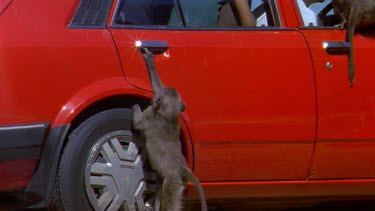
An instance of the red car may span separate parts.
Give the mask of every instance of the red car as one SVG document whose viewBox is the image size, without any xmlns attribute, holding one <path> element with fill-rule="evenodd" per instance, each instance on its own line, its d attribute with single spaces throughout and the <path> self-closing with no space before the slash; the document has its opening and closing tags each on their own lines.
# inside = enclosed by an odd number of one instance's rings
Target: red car
<svg viewBox="0 0 375 211">
<path fill-rule="evenodd" d="M 310 5 L 301 0 L 248 0 L 248 5 L 253 25 L 243 24 L 240 10 L 233 1 L 197 0 L 35 0 L 31 1 L 3 0 L 0 4 L 0 191 L 5 192 L 21 192 L 34 200 L 33 207 L 55 206 L 67 210 L 148 210 L 152 205 L 157 177 L 147 164 L 144 150 L 130 124 L 130 108 L 137 103 L 146 108 L 152 95 L 146 68 L 134 42 L 148 40 L 148 48 L 162 54 L 155 56 L 155 64 L 164 83 L 177 89 L 186 104 L 186 111 L 181 115 L 183 152 L 187 162 L 201 182 L 208 200 L 239 197 L 264 198 L 285 198 L 367 196 L 375 195 L 375 73 L 374 68 L 375 42 L 370 35 L 356 34 L 354 38 L 355 85 L 350 88 L 347 73 L 347 54 L 349 45 L 345 41 L 346 30 L 336 26 L 342 21 L 334 14 L 330 0 L 321 1 Z M 187 186 L 186 199 L 197 199 L 194 187 Z"/>
</svg>

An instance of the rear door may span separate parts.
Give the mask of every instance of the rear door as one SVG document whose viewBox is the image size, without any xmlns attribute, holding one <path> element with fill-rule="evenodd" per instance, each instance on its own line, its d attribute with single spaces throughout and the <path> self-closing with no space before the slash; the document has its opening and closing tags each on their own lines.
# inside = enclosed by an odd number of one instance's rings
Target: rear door
<svg viewBox="0 0 375 211">
<path fill-rule="evenodd" d="M 311 179 L 318 179 L 375 178 L 375 170 L 374 166 L 375 160 L 375 99 L 374 95 L 375 89 L 375 72 L 372 67 L 375 65 L 375 60 L 372 58 L 375 53 L 375 39 L 357 33 L 354 38 L 354 45 L 355 73 L 356 81 L 353 87 L 349 87 L 347 69 L 348 61 L 345 46 L 340 46 L 345 39 L 346 30 L 342 30 L 332 26 L 341 22 L 335 18 L 329 0 L 325 0 L 324 2 L 311 5 L 310 8 L 316 13 L 322 12 L 321 21 L 323 25 L 311 27 L 306 27 L 301 23 L 301 30 L 305 36 L 310 47 L 314 63 L 317 87 L 318 117 L 318 140 L 316 146 Z M 336 53 L 330 53 L 329 49 L 336 46 Z"/>
<path fill-rule="evenodd" d="M 151 18 L 137 19 L 137 14 L 144 14 L 143 10 L 135 13 L 135 9 L 144 10 L 146 5 L 127 0 L 118 2 L 110 28 L 118 47 L 125 77 L 134 85 L 140 88 L 150 90 L 146 69 L 140 54 L 134 44 L 136 40 L 163 40 L 168 42 L 170 49 L 163 54 L 155 57 L 155 62 L 161 78 L 165 84 L 176 87 L 181 94 L 187 106 L 183 116 L 190 131 L 194 148 L 194 173 L 203 181 L 291 180 L 305 179 L 308 174 L 315 136 L 316 115 L 313 70 L 308 47 L 302 34 L 296 29 L 282 28 L 277 6 L 274 1 L 252 1 L 250 5 L 258 24 L 250 28 L 226 26 L 217 27 L 216 21 L 219 14 L 217 1 L 207 0 L 181 0 L 179 5 L 170 5 L 173 1 L 164 0 L 148 8 L 148 16 L 158 13 L 151 9 L 156 7 L 164 13 L 169 12 L 169 19 L 163 17 L 157 20 Z"/>
</svg>

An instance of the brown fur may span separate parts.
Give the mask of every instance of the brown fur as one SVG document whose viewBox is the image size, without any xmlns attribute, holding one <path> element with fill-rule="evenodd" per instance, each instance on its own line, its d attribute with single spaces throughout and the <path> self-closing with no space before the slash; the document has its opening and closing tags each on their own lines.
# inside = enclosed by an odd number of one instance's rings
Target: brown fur
<svg viewBox="0 0 375 211">
<path fill-rule="evenodd" d="M 184 110 L 184 105 L 178 92 L 173 87 L 164 87 L 158 76 L 153 61 L 153 54 L 146 49 L 143 55 L 149 74 L 154 95 L 151 105 L 142 112 L 138 104 L 132 107 L 132 119 L 133 127 L 141 132 L 142 136 L 146 139 L 146 149 L 151 167 L 158 173 L 162 180 L 160 191 L 156 194 L 156 198 L 154 206 L 154 210 L 170 211 L 181 210 L 182 191 L 187 182 L 191 181 L 197 188 L 201 198 L 202 210 L 207 210 L 204 193 L 198 179 L 195 177 L 187 166 L 183 155 L 181 151 L 181 144 L 179 139 L 180 135 L 180 129 L 179 118 L 180 112 Z"/>
</svg>

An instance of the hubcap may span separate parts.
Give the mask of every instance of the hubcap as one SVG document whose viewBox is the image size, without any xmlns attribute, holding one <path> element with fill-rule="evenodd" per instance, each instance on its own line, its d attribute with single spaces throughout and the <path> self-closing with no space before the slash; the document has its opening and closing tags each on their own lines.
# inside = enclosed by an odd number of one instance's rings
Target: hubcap
<svg viewBox="0 0 375 211">
<path fill-rule="evenodd" d="M 140 146 L 136 144 L 131 133 L 124 130 L 118 130 L 106 134 L 99 139 L 91 150 L 86 164 L 85 173 L 85 179 L 86 191 L 90 202 L 95 210 L 152 210 L 151 206 L 153 203 L 153 196 L 155 192 L 155 184 L 157 179 L 157 175 L 151 172 L 146 163 L 146 156 L 145 152 Z"/>
</svg>

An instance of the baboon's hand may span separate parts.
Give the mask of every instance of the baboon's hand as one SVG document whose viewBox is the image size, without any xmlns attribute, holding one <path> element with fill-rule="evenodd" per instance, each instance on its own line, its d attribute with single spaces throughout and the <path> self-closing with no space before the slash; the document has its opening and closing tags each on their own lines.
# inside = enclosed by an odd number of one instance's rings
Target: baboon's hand
<svg viewBox="0 0 375 211">
<path fill-rule="evenodd" d="M 142 54 L 145 60 L 152 61 L 154 57 L 153 53 L 149 50 L 147 49 L 149 48 L 143 48 L 144 52 L 143 54 Z"/>
<path fill-rule="evenodd" d="M 140 123 L 142 119 L 142 113 L 139 105 L 137 104 L 136 104 L 132 106 L 131 111 L 132 123 L 134 128 L 136 129 L 140 129 Z"/>
<path fill-rule="evenodd" d="M 137 104 L 136 104 L 132 106 L 131 111 L 132 117 L 139 115 L 141 112 L 140 106 Z"/>
</svg>

